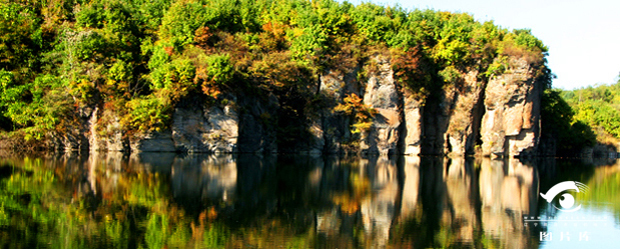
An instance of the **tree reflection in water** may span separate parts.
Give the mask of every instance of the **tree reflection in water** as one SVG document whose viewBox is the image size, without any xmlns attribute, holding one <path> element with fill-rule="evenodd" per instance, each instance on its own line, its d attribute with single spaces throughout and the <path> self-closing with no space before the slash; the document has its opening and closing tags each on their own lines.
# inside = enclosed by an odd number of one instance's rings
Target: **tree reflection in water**
<svg viewBox="0 0 620 249">
<path fill-rule="evenodd" d="M 394 157 L 345 158 L 301 156 L 212 155 L 140 154 L 127 156 L 117 152 L 84 156 L 62 155 L 58 156 L 7 158 L 1 159 L 0 178 L 0 239 L 2 247 L 17 248 L 43 247 L 62 248 L 136 248 L 233 248 L 246 247 L 269 248 L 280 246 L 295 248 L 395 248 L 462 247 L 537 248 L 539 244 L 537 233 L 543 230 L 523 226 L 523 215 L 536 216 L 542 207 L 538 201 L 539 185 L 549 186 L 551 179 L 560 178 L 555 162 L 537 166 L 532 162 L 522 162 L 517 159 L 493 160 L 488 158 Z M 619 174 L 607 170 L 591 185 L 618 186 Z M 605 193 L 597 193 L 592 199 L 618 194 L 617 188 L 606 187 Z M 593 168 L 579 167 L 580 177 L 591 178 Z"/>
</svg>

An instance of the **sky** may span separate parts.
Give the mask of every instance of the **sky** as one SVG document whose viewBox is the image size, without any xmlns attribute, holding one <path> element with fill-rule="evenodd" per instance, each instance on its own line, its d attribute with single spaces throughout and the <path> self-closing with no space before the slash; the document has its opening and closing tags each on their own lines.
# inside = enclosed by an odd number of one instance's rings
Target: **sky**
<svg viewBox="0 0 620 249">
<path fill-rule="evenodd" d="M 453 0 L 417 0 L 413 1 L 393 0 L 370 0 L 374 3 L 393 6 L 397 4 L 406 9 L 430 9 L 473 14 L 475 19 L 482 22 L 492 20 L 496 25 L 509 29 L 531 29 L 533 34 L 541 40 L 549 48 L 548 65 L 557 77 L 553 82 L 554 87 L 568 90 L 600 84 L 612 84 L 617 82 L 620 71 L 620 1 L 614 0 L 583 0 L 579 1 L 571 0 L 479 0 L 475 1 Z M 348 0 L 354 4 L 359 4 L 361 0 Z"/>
</svg>

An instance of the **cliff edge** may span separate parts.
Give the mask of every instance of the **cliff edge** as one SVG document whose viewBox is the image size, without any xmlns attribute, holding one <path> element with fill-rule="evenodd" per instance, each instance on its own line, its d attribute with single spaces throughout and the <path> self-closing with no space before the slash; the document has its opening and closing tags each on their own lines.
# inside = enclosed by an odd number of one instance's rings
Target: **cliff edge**
<svg viewBox="0 0 620 249">
<path fill-rule="evenodd" d="M 533 155 L 537 149 L 540 129 L 540 106 L 542 83 L 536 80 L 536 68 L 522 58 L 510 58 L 509 67 L 502 73 L 482 80 L 476 70 L 458 72 L 456 83 L 443 85 L 440 91 L 423 98 L 398 85 L 390 56 L 376 55 L 368 63 L 376 67 L 363 81 L 357 80 L 360 69 L 367 65 L 358 65 L 345 71 L 325 70 L 317 83 L 315 97 L 323 99 L 323 103 L 313 107 L 315 112 L 300 117 L 307 126 L 303 127 L 307 135 L 293 140 L 285 147 L 281 147 L 286 137 L 277 137 L 282 134 L 279 130 L 288 128 L 278 124 L 280 100 L 277 96 L 258 97 L 248 93 L 227 94 L 219 104 L 210 104 L 200 99 L 189 99 L 175 106 L 172 116 L 172 123 L 169 129 L 123 137 L 117 121 L 102 127 L 96 127 L 102 116 L 114 114 L 102 112 L 97 108 L 93 108 L 80 129 L 85 133 L 76 132 L 58 136 L 51 146 L 73 151 L 79 149 L 122 151 L 176 151 L 210 153 L 270 153 L 283 152 L 324 154 L 354 153 L 371 154 L 408 154 L 413 155 L 428 154 L 455 154 L 459 155 L 479 153 L 483 155 L 510 156 Z M 365 120 L 358 120 L 349 113 L 334 111 L 336 106 L 357 104 L 373 113 Z M 114 132 L 102 136 L 99 131 L 103 128 Z M 360 103 L 350 103 L 351 95 L 359 98 Z M 355 123 L 366 122 L 356 128 Z"/>
</svg>

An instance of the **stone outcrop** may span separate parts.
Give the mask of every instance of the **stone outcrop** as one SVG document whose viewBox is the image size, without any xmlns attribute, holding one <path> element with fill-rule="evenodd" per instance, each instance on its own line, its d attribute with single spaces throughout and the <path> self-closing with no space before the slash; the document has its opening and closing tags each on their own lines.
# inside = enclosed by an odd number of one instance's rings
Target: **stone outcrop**
<svg viewBox="0 0 620 249">
<path fill-rule="evenodd" d="M 450 123 L 446 135 L 446 139 L 450 147 L 450 152 L 460 154 L 472 153 L 475 145 L 476 136 L 479 132 L 481 101 L 484 88 L 486 84 L 478 80 L 478 71 L 471 71 L 463 77 L 462 85 L 458 86 L 456 95 L 450 117 Z"/>
<path fill-rule="evenodd" d="M 485 90 L 485 97 L 484 101 L 485 113 L 482 119 L 481 130 L 482 150 L 484 154 L 507 155 L 519 155 L 534 151 L 538 144 L 540 125 L 540 102 L 542 87 L 534 79 L 535 71 L 524 59 L 519 60 L 512 58 L 510 64 L 512 65 L 505 74 L 492 77 Z"/>
<path fill-rule="evenodd" d="M 364 104 L 378 111 L 374 119 L 373 126 L 362 139 L 361 148 L 362 152 L 370 154 L 393 154 L 397 152 L 397 146 L 400 138 L 401 112 L 398 88 L 394 78 L 394 74 L 389 59 L 384 57 L 376 57 L 377 68 L 376 73 L 371 74 L 366 84 L 366 88 L 363 97 Z"/>
<path fill-rule="evenodd" d="M 401 144 L 402 148 L 400 152 L 409 155 L 417 155 L 421 153 L 423 125 L 422 121 L 423 113 L 423 103 L 407 91 L 403 92 L 403 101 L 404 99 L 403 110 L 404 114 Z"/>
<path fill-rule="evenodd" d="M 326 69 L 315 82 L 310 82 L 302 96 L 315 98 L 301 110 L 289 111 L 290 106 L 281 107 L 283 99 L 275 92 L 250 93 L 246 92 L 224 93 L 215 103 L 202 97 L 189 96 L 175 106 L 168 129 L 144 134 L 128 133 L 122 129 L 118 115 L 101 107 L 80 108 L 81 122 L 63 135 L 55 135 L 51 146 L 67 150 L 150 151 L 177 151 L 193 153 L 256 153 L 299 152 L 315 154 L 337 154 L 345 152 L 368 154 L 454 154 L 461 155 L 479 152 L 485 155 L 518 156 L 534 153 L 539 143 L 540 123 L 540 100 L 543 88 L 541 83 L 536 81 L 537 68 L 522 58 L 509 57 L 506 72 L 488 77 L 476 69 L 457 71 L 455 78 L 438 86 L 428 94 L 423 96 L 400 83 L 394 71 L 392 59 L 389 55 L 377 54 L 361 64 L 335 69 Z M 371 118 L 369 127 L 360 132 L 353 127 L 359 121 L 354 114 L 336 111 L 336 106 L 348 104 L 345 97 L 357 95 L 364 106 L 376 114 Z M 300 127 L 293 127 L 285 122 L 281 122 L 283 113 L 302 113 L 299 117 L 305 120 Z M 306 131 L 296 137 L 291 147 L 291 138 L 285 137 L 289 130 Z"/>
<path fill-rule="evenodd" d="M 311 137 L 308 142 L 308 146 L 303 146 L 297 151 L 306 152 L 312 154 L 335 153 L 341 152 L 351 138 L 351 132 L 349 128 L 352 120 L 337 114 L 332 111 L 334 107 L 343 102 L 344 97 L 348 94 L 362 95 L 361 87 L 356 79 L 360 69 L 356 67 L 343 72 L 338 70 L 328 70 L 319 77 L 318 85 L 314 87 L 318 88 L 317 95 L 322 96 L 328 107 L 317 111 L 317 113 L 309 117 L 309 130 Z"/>
<path fill-rule="evenodd" d="M 89 147 L 91 151 L 101 151 L 105 150 L 112 151 L 124 151 L 128 150 L 129 146 L 128 140 L 123 138 L 122 130 L 119 117 L 116 114 L 109 110 L 103 110 L 97 106 L 93 111 L 89 119 L 88 124 L 89 129 L 88 134 Z M 108 122 L 102 122 L 98 126 L 97 123 L 101 120 L 105 120 Z"/>
<path fill-rule="evenodd" d="M 202 108 L 190 109 L 177 108 L 173 114 L 172 131 L 170 140 L 174 142 L 174 147 L 178 150 L 193 152 L 222 152 L 229 153 L 236 152 L 239 127 L 238 114 L 230 104 L 221 107 L 217 106 L 203 106 Z"/>
<path fill-rule="evenodd" d="M 467 153 L 473 154 L 477 135 L 479 130 L 478 126 L 480 122 L 480 100 L 482 97 L 485 83 L 478 80 L 479 73 L 474 70 L 469 72 L 460 72 L 461 77 L 453 82 L 447 84 L 443 86 L 443 91 L 430 96 L 427 98 L 422 121 L 425 129 L 421 133 L 424 139 L 420 150 L 422 154 L 446 154 L 451 153 L 462 155 Z"/>
<path fill-rule="evenodd" d="M 245 103 L 250 107 L 245 113 L 240 114 L 237 108 L 238 102 L 233 96 L 227 96 L 223 102 L 227 104 L 209 105 L 205 104 L 196 106 L 185 104 L 177 106 L 173 112 L 171 128 L 160 132 L 153 131 L 145 134 L 135 134 L 130 137 L 124 136 L 119 122 L 119 118 L 108 110 L 102 112 L 97 107 L 93 110 L 88 121 L 84 126 L 89 128 L 82 137 L 87 139 L 86 146 L 90 145 L 90 151 L 103 151 L 162 152 L 217 153 L 256 152 L 276 152 L 275 137 L 274 131 L 266 128 L 268 119 L 275 114 L 273 106 L 257 104 L 253 105 Z M 73 147 L 64 147 L 67 151 L 80 146 L 58 140 L 58 144 L 66 144 Z M 70 134 L 57 138 L 66 140 L 71 138 Z M 240 131 L 243 135 L 240 146 L 239 135 Z M 105 124 L 98 123 L 98 121 L 105 118 Z"/>
</svg>

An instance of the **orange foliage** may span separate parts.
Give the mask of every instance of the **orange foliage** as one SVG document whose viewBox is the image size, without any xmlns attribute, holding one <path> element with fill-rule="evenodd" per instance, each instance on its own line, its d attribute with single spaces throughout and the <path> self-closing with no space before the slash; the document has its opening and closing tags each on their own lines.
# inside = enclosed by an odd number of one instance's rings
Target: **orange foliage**
<svg viewBox="0 0 620 249">
<path fill-rule="evenodd" d="M 209 220 L 213 220 L 217 218 L 218 214 L 214 207 L 212 207 L 208 210 L 207 217 Z"/>
<path fill-rule="evenodd" d="M 167 55 L 168 53 L 169 57 L 170 55 L 171 57 L 174 52 L 174 47 L 172 46 L 165 46 L 164 49 Z"/>
<path fill-rule="evenodd" d="M 420 67 L 420 60 L 421 54 L 418 48 L 414 48 L 393 57 L 393 63 L 395 71 L 395 75 L 402 81 L 406 82 L 413 81 L 418 81 L 422 78 Z"/>
<path fill-rule="evenodd" d="M 195 33 L 194 41 L 196 45 L 205 49 L 212 46 L 214 36 L 213 34 L 208 27 L 205 26 L 196 30 Z"/>
<path fill-rule="evenodd" d="M 417 47 L 415 47 L 403 52 L 399 52 L 393 53 L 392 65 L 393 65 L 394 72 L 398 82 L 413 92 L 421 95 L 420 97 L 425 96 L 430 89 L 428 89 L 433 83 L 432 77 L 433 73 L 432 63 L 425 58 L 422 51 Z"/>
<path fill-rule="evenodd" d="M 377 114 L 376 110 L 367 106 L 363 104 L 363 100 L 357 94 L 351 93 L 344 98 L 344 103 L 340 104 L 333 109 L 336 111 L 343 112 L 348 115 L 354 115 L 355 118 L 360 121 L 366 121 L 373 117 Z"/>
<path fill-rule="evenodd" d="M 302 83 L 299 79 L 307 79 L 309 76 L 298 63 L 292 60 L 288 51 L 286 52 L 276 52 L 263 56 L 262 60 L 258 61 L 255 61 L 249 69 L 252 74 L 267 84 L 262 87 L 269 88 L 273 87 L 280 88 L 285 87 L 291 84 Z"/>
<path fill-rule="evenodd" d="M 511 41 L 508 42 L 504 41 L 503 44 L 502 54 L 510 57 L 521 58 L 525 59 L 528 64 L 533 64 L 538 63 L 543 61 L 544 55 L 539 49 L 529 50 L 521 46 L 516 45 Z"/>
<path fill-rule="evenodd" d="M 221 90 L 218 86 L 213 84 L 209 84 L 205 82 L 205 83 L 202 84 L 202 91 L 207 95 L 216 99 L 218 98 L 219 94 L 221 94 Z"/>
<path fill-rule="evenodd" d="M 262 27 L 263 30 L 270 33 L 276 38 L 283 38 L 285 34 L 285 31 L 288 27 L 279 23 L 270 22 L 265 24 Z"/>
<path fill-rule="evenodd" d="M 369 107 L 364 104 L 362 99 L 355 94 L 351 93 L 344 98 L 342 103 L 334 107 L 334 111 L 338 112 L 342 112 L 350 116 L 354 116 L 355 123 L 352 125 L 353 129 L 352 133 L 356 133 L 368 131 L 372 125 L 372 119 L 377 115 L 377 110 L 373 108 Z"/>
<path fill-rule="evenodd" d="M 262 28 L 265 32 L 263 32 L 259 35 L 260 39 L 260 44 L 262 49 L 268 51 L 275 50 L 279 50 L 283 48 L 286 41 L 285 37 L 286 33 L 286 29 L 287 30 L 291 28 L 286 25 L 274 22 L 270 22 L 263 25 Z"/>
</svg>

